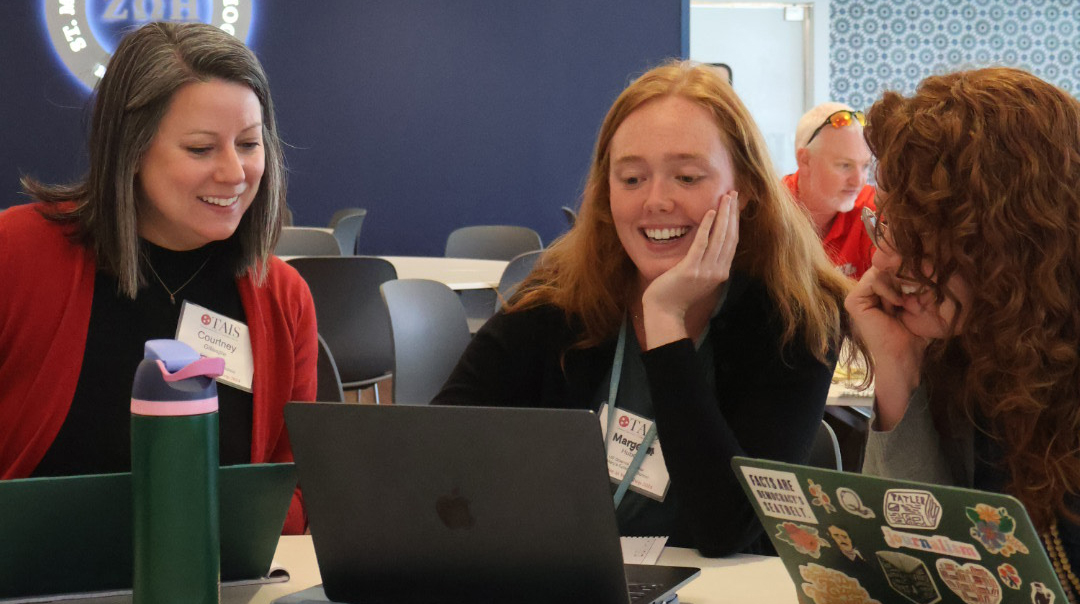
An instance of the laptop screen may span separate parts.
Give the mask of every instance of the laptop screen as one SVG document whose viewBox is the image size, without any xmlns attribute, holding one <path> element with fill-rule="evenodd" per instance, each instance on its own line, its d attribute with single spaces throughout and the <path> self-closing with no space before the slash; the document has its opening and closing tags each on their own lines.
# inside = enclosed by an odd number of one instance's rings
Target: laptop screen
<svg viewBox="0 0 1080 604">
<path fill-rule="evenodd" d="M 57 594 L 130 590 L 132 585 L 132 501 L 130 473 L 20 479 L 0 482 L 0 599 Z M 221 540 L 221 576 L 223 581 L 249 580 L 267 576 L 296 481 L 294 464 L 258 464 L 222 467 L 219 473 L 219 493 Z"/>
<path fill-rule="evenodd" d="M 334 601 L 426 601 L 456 597 L 518 601 L 525 593 L 541 599 L 572 595 L 575 601 L 624 603 L 628 601 L 621 551 L 598 420 L 592 412 L 564 410 L 301 403 L 287 405 L 285 413 L 326 595 Z"/>
</svg>

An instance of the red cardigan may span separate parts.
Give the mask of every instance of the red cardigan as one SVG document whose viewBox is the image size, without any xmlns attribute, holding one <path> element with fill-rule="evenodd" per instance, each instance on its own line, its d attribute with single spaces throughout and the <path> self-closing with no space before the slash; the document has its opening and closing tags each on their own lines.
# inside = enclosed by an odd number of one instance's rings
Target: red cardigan
<svg viewBox="0 0 1080 604">
<path fill-rule="evenodd" d="M 838 214 L 822 240 L 823 246 L 833 263 L 846 275 L 858 281 L 871 265 L 873 246 L 861 219 L 862 207 L 869 207 L 872 211 L 876 211 L 875 200 L 876 189 L 870 185 L 864 185 L 856 199 L 853 210 L 845 213 Z M 798 172 L 783 177 L 783 182 L 798 201 Z"/>
<path fill-rule="evenodd" d="M 72 242 L 65 234 L 69 228 L 46 220 L 41 214 L 42 203 L 9 208 L 0 214 L 0 479 L 29 477 L 53 442 L 69 411 L 82 363 L 91 312 L 96 265 L 93 252 Z M 284 424 L 283 405 L 292 400 L 312 401 L 316 397 L 317 332 L 315 312 L 309 288 L 293 267 L 272 256 L 266 281 L 258 287 L 250 276 L 236 279 L 250 334 L 254 359 L 252 463 L 292 461 L 292 452 Z M 282 532 L 287 534 L 303 532 L 306 522 L 298 488 Z"/>
</svg>

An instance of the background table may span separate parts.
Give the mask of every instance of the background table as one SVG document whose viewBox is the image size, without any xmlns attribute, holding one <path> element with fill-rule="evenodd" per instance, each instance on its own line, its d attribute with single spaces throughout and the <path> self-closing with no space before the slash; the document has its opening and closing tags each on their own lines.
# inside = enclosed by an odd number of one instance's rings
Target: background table
<svg viewBox="0 0 1080 604">
<path fill-rule="evenodd" d="M 743 604 L 749 602 L 756 604 L 797 604 L 797 598 L 794 586 L 779 558 L 747 555 L 740 555 L 716 559 L 701 558 L 694 549 L 666 548 L 659 559 L 659 564 L 677 566 L 689 566 L 702 568 L 701 575 L 678 592 L 681 604 Z M 286 582 L 257 585 L 224 587 L 222 592 L 221 604 L 269 604 L 276 599 L 319 584 L 321 580 L 310 536 L 285 536 L 280 539 L 273 563 L 288 570 L 291 578 Z M 131 596 L 67 600 L 74 604 L 130 604 Z"/>
<path fill-rule="evenodd" d="M 419 278 L 440 281 L 456 291 L 476 289 L 496 289 L 508 261 L 436 257 L 388 256 L 380 256 L 393 264 L 400 279 Z"/>
<path fill-rule="evenodd" d="M 487 289 L 493 290 L 497 288 L 503 272 L 508 262 L 501 260 L 492 260 L 457 258 L 409 256 L 378 256 L 393 264 L 399 279 L 427 279 L 442 282 L 455 291 Z M 286 261 L 298 256 L 283 255 L 278 257 Z"/>
</svg>

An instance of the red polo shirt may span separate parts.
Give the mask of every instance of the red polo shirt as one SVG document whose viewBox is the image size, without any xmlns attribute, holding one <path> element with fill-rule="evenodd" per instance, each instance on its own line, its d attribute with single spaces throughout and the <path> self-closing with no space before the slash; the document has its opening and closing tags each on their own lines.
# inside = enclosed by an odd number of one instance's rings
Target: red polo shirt
<svg viewBox="0 0 1080 604">
<path fill-rule="evenodd" d="M 851 211 L 837 215 L 822 240 L 823 247 L 833 262 L 843 274 L 858 280 L 870 266 L 874 248 L 861 219 L 862 208 L 867 207 L 876 212 L 874 200 L 876 189 L 870 185 L 865 185 L 856 198 L 855 205 Z M 782 180 L 798 202 L 798 172 L 785 176 Z"/>
</svg>

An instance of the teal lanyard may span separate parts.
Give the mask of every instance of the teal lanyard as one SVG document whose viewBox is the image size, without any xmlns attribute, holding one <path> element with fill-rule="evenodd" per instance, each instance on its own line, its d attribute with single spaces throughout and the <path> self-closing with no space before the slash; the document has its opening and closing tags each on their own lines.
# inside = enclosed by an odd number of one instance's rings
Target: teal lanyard
<svg viewBox="0 0 1080 604">
<path fill-rule="evenodd" d="M 608 409 L 606 439 L 609 443 L 613 435 L 615 412 L 615 403 L 621 376 L 627 333 L 627 322 L 624 318 L 619 335 L 612 367 L 609 385 L 609 395 L 606 402 Z M 656 421 L 654 420 L 643 441 L 639 447 L 614 495 L 614 507 L 618 508 L 632 482 L 644 460 L 648 450 L 656 439 Z M 608 446 L 606 442 L 605 451 Z"/>
</svg>

